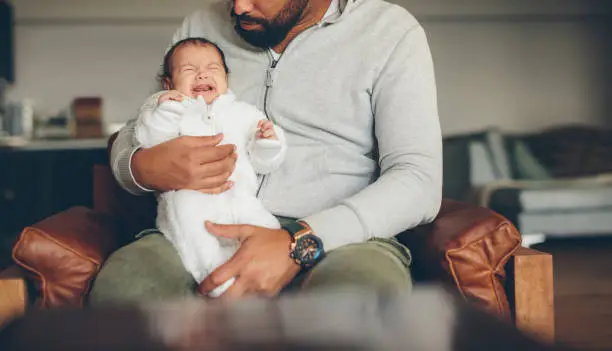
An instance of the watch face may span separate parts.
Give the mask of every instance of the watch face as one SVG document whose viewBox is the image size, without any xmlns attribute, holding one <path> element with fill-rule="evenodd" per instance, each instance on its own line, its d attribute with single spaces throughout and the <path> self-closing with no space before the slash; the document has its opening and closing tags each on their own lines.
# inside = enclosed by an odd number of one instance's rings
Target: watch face
<svg viewBox="0 0 612 351">
<path fill-rule="evenodd" d="M 305 235 L 297 239 L 293 254 L 295 259 L 302 263 L 302 265 L 307 265 L 316 263 L 319 258 L 321 254 L 321 242 L 319 238 L 313 235 Z"/>
</svg>

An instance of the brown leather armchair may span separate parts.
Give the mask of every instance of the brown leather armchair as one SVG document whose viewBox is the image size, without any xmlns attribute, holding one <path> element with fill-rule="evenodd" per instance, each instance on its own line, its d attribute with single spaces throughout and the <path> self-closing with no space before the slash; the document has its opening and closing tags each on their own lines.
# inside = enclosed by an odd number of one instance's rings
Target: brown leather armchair
<svg viewBox="0 0 612 351">
<path fill-rule="evenodd" d="M 417 281 L 441 281 L 455 287 L 463 297 L 491 313 L 514 323 L 521 329 L 550 341 L 554 338 L 552 274 L 552 256 L 520 247 L 521 239 L 517 230 L 507 219 L 487 209 L 445 199 L 438 218 L 431 224 L 400 234 L 398 238 L 411 248 L 414 256 L 414 276 Z M 122 190 L 115 182 L 108 166 L 96 166 L 94 172 L 94 208 L 75 207 L 50 217 L 24 229 L 13 249 L 14 266 L 0 274 L 0 323 L 23 312 L 28 305 L 40 308 L 50 308 L 84 306 L 92 282 L 107 257 L 115 250 L 129 242 L 135 233 L 143 229 L 153 227 L 156 207 L 153 196 L 133 196 Z M 26 286 L 31 286 L 29 295 Z"/>
</svg>

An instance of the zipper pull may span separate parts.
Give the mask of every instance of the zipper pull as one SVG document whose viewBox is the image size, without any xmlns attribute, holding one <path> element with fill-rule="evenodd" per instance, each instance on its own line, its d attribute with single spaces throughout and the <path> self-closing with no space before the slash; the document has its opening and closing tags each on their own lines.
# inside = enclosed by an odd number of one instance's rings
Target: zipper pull
<svg viewBox="0 0 612 351">
<path fill-rule="evenodd" d="M 270 68 L 267 69 L 266 74 L 266 79 L 265 86 L 268 88 L 272 87 L 273 83 L 273 72 L 276 67 L 278 60 L 274 60 L 271 65 Z"/>
<path fill-rule="evenodd" d="M 272 87 L 273 83 L 273 79 L 272 74 L 273 68 L 268 68 L 266 72 L 266 79 L 265 84 L 266 88 L 268 88 Z"/>
</svg>

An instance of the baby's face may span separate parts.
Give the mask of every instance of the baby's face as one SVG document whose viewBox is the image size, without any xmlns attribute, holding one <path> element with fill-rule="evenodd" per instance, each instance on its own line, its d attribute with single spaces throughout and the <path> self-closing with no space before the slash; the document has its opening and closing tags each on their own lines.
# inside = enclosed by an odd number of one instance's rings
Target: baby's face
<svg viewBox="0 0 612 351">
<path fill-rule="evenodd" d="M 187 44 L 176 49 L 172 58 L 172 89 L 177 90 L 183 94 L 195 98 L 201 95 L 208 104 L 212 103 L 219 96 L 227 92 L 228 86 L 227 81 L 227 77 L 221 56 L 217 50 L 211 45 L 199 45 Z"/>
</svg>

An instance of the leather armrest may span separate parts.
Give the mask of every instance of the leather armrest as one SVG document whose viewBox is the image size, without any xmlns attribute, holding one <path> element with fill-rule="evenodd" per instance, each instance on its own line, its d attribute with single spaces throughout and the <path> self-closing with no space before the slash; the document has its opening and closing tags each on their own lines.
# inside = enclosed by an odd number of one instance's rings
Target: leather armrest
<svg viewBox="0 0 612 351">
<path fill-rule="evenodd" d="M 487 310 L 503 317 L 510 318 L 510 308 L 504 288 L 506 274 L 505 267 L 511 256 L 521 246 L 521 237 L 515 227 L 504 217 L 488 209 L 450 200 L 444 200 L 438 218 L 432 223 L 401 234 L 398 238 L 412 250 L 414 262 L 414 275 L 416 280 L 442 280 L 455 285 L 464 297 Z"/>
<path fill-rule="evenodd" d="M 92 281 L 100 269 L 105 260 L 118 246 L 116 225 L 109 215 L 99 213 L 83 207 L 74 207 L 24 229 L 13 249 L 13 258 L 15 262 L 27 271 L 41 297 L 41 308 L 76 306 L 81 306 Z"/>
</svg>

